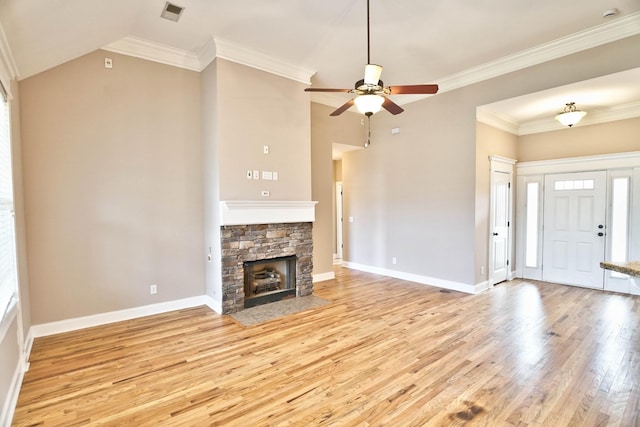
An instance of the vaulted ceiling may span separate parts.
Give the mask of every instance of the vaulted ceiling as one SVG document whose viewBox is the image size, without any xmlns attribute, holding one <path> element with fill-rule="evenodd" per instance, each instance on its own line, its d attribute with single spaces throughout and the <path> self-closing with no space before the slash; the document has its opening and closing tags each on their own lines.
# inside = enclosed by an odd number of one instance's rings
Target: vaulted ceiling
<svg viewBox="0 0 640 427">
<path fill-rule="evenodd" d="M 178 23 L 159 17 L 166 0 L 0 0 L 0 24 L 4 32 L 4 43 L 8 45 L 20 80 L 100 48 L 127 45 L 127 41 L 141 42 L 198 61 L 209 48 L 214 38 L 265 56 L 315 72 L 312 79 L 314 86 L 348 88 L 362 76 L 367 57 L 366 20 L 366 0 L 236 0 L 175 0 L 174 3 L 185 8 Z M 636 0 L 540 0 L 534 1 L 490 0 L 479 2 L 460 0 L 371 0 L 371 61 L 385 66 L 382 78 L 386 85 L 403 84 L 439 83 L 444 91 L 462 85 L 470 76 L 490 70 L 500 70 L 500 64 L 513 64 L 524 58 L 551 59 L 544 55 L 569 53 L 567 45 L 580 50 L 580 43 L 606 43 L 608 38 L 619 38 L 640 33 L 640 2 Z M 518 125 L 551 114 L 546 110 L 525 109 L 505 119 Z M 604 99 L 596 107 L 603 109 L 612 105 L 640 103 L 640 95 L 636 91 L 632 97 Z M 495 106 L 495 112 L 503 115 L 513 111 L 513 105 Z M 326 97 L 319 102 L 338 105 L 345 99 Z M 602 13 L 611 8 L 619 10 L 615 16 L 604 18 Z M 562 108 L 561 104 L 547 107 L 554 111 Z M 618 80 L 615 84 L 639 85 Z"/>
</svg>

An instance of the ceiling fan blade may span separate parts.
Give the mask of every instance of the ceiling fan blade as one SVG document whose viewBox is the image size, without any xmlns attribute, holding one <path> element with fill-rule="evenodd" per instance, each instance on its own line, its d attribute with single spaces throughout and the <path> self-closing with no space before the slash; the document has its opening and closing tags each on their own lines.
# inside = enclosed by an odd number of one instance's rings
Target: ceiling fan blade
<svg viewBox="0 0 640 427">
<path fill-rule="evenodd" d="M 347 93 L 351 92 L 352 89 L 344 89 L 324 88 L 305 88 L 304 91 L 311 92 L 338 92 Z"/>
<path fill-rule="evenodd" d="M 395 95 L 396 94 L 433 94 L 437 93 L 439 88 L 437 84 L 427 84 L 423 85 L 413 85 L 397 86 L 393 86 L 389 87 L 390 93 Z"/>
<path fill-rule="evenodd" d="M 337 116 L 341 114 L 347 110 L 353 105 L 354 105 L 354 99 L 351 99 L 340 107 L 330 114 L 330 116 Z"/>
<path fill-rule="evenodd" d="M 391 113 L 391 114 L 396 115 L 403 112 L 405 110 L 404 109 L 386 97 L 384 97 L 384 101 L 382 105 L 383 109 L 384 108 Z"/>
</svg>

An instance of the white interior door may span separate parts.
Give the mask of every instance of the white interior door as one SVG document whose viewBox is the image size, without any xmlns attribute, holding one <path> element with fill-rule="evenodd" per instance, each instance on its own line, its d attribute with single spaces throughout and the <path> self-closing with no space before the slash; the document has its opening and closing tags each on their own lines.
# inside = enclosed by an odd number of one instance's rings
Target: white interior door
<svg viewBox="0 0 640 427">
<path fill-rule="evenodd" d="M 599 264 L 605 256 L 606 171 L 601 171 L 546 175 L 544 191 L 543 271 L 542 276 L 544 281 L 596 288 L 603 288 L 604 276 Z"/>
<path fill-rule="evenodd" d="M 491 194 L 490 225 L 490 233 L 489 276 L 491 285 L 507 280 L 509 267 L 508 263 L 509 255 L 509 241 L 510 211 L 510 188 L 511 174 L 502 172 L 498 172 L 492 171 L 491 179 L 492 183 Z"/>
</svg>

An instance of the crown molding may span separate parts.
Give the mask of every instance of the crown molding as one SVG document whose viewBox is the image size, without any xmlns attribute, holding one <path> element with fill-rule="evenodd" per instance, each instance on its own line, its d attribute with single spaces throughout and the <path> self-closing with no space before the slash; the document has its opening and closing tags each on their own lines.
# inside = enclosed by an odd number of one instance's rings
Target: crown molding
<svg viewBox="0 0 640 427">
<path fill-rule="evenodd" d="M 640 34 L 640 12 L 636 12 L 612 21 L 534 47 L 436 80 L 442 93 L 496 77 L 621 39 Z M 308 85 L 315 71 L 310 69 L 294 65 L 260 52 L 214 36 L 197 52 L 183 50 L 131 36 L 129 36 L 103 47 L 102 49 L 200 72 L 216 57 L 224 59 L 300 82 Z M 321 97 L 314 94 L 312 101 L 336 107 L 337 97 Z M 432 95 L 403 97 L 402 105 L 424 99 Z M 0 48 L 2 46 L 4 35 L 0 32 Z M 16 73 L 15 64 L 11 64 Z"/>
<path fill-rule="evenodd" d="M 309 85 L 311 83 L 310 79 L 316 71 L 291 64 L 258 51 L 253 50 L 214 36 L 213 38 L 216 46 L 216 57 L 220 58 L 274 74 Z"/>
<path fill-rule="evenodd" d="M 530 121 L 519 124 L 515 122 L 510 118 L 502 115 L 497 114 L 482 107 L 478 107 L 476 113 L 477 121 L 518 136 L 568 129 L 560 124 L 551 116 L 545 119 Z M 605 109 L 589 111 L 587 115 L 576 127 L 585 126 L 609 122 L 630 119 L 640 117 L 640 102 L 636 102 Z"/>
<path fill-rule="evenodd" d="M 438 82 L 439 88 L 439 93 L 443 93 L 526 68 L 625 38 L 640 34 L 640 12 L 636 12 L 607 23 L 603 24 L 518 52 L 442 78 L 433 80 Z M 410 98 L 408 103 L 427 98 L 429 94 Z"/>
<path fill-rule="evenodd" d="M 539 64 L 635 35 L 640 34 L 640 11 L 615 20 L 581 31 L 501 58 L 451 75 L 439 80 L 440 92 L 445 92 Z"/>
<path fill-rule="evenodd" d="M 217 37 L 212 37 L 196 52 L 179 49 L 169 46 L 132 36 L 127 36 L 102 48 L 109 51 L 200 72 L 216 58 L 221 58 L 306 84 L 310 84 L 310 78 L 316 71 L 294 65 L 262 53 L 233 43 Z"/>
<path fill-rule="evenodd" d="M 494 112 L 488 110 L 482 107 L 478 107 L 476 111 L 476 117 L 477 121 L 478 121 L 498 129 L 515 135 L 519 135 L 519 130 L 520 126 L 510 118 L 505 116 L 500 115 Z"/>
<path fill-rule="evenodd" d="M 198 57 L 195 53 L 179 49 L 166 45 L 131 36 L 128 36 L 101 48 L 108 51 L 139 58 L 194 71 L 201 71 L 200 61 Z"/>
</svg>

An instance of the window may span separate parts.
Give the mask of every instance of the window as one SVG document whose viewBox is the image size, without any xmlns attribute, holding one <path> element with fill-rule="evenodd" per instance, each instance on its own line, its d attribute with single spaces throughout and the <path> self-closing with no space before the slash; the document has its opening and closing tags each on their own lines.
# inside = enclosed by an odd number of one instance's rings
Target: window
<svg viewBox="0 0 640 427">
<path fill-rule="evenodd" d="M 0 84 L 0 319 L 4 317 L 16 297 L 17 288 L 14 211 L 10 137 L 9 124 L 9 111 L 5 93 Z"/>
<path fill-rule="evenodd" d="M 628 219 L 629 207 L 629 177 L 622 177 L 618 178 L 614 178 L 612 184 L 612 198 L 611 229 L 611 260 L 615 262 L 623 262 L 628 260 L 628 233 L 629 223 Z M 610 276 L 620 278 L 626 278 L 627 276 L 613 271 Z"/>
<path fill-rule="evenodd" d="M 588 179 L 584 180 L 576 180 L 554 181 L 554 190 L 558 191 L 575 190 L 590 190 L 594 189 L 594 185 L 595 181 L 592 179 Z"/>
<path fill-rule="evenodd" d="M 539 208 L 539 182 L 528 182 L 526 190 L 526 232 L 525 239 L 526 243 L 525 252 L 525 266 L 535 268 L 538 266 L 538 246 L 539 222 L 538 218 Z"/>
</svg>

